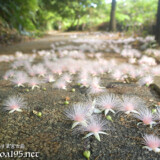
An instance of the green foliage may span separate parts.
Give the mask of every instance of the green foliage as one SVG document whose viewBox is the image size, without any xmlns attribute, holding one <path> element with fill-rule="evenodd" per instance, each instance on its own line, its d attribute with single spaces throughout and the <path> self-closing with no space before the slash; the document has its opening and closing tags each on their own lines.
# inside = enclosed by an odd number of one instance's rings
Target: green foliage
<svg viewBox="0 0 160 160">
<path fill-rule="evenodd" d="M 145 25 L 147 24 L 150 25 L 155 23 L 157 8 L 158 0 L 124 0 L 126 1 L 120 0 L 122 1 L 118 1 L 116 13 L 116 18 L 118 22 L 123 24 L 123 25 L 133 29 L 133 28 Z"/>
<path fill-rule="evenodd" d="M 0 21 L 3 25 L 8 26 L 11 28 L 16 28 L 20 33 L 24 34 L 39 33 L 39 31 L 42 31 L 56 29 L 66 30 L 69 28 L 77 29 L 84 25 L 89 28 L 97 25 L 104 22 L 109 22 L 110 18 L 111 3 L 106 3 L 106 0 L 0 0 Z M 117 24 L 123 28 L 135 29 L 137 27 L 150 25 L 155 23 L 155 20 L 157 9 L 158 0 L 117 0 L 116 15 Z"/>
<path fill-rule="evenodd" d="M 37 0 L 22 1 L 20 0 L 2 0 L 2 2 L 0 4 L 0 9 L 1 17 L 12 27 L 19 28 L 17 29 L 22 30 L 24 28 L 28 30 L 33 30 L 35 29 L 34 25 L 32 21 L 34 21 L 35 17 L 35 13 L 38 9 L 38 5 Z"/>
</svg>

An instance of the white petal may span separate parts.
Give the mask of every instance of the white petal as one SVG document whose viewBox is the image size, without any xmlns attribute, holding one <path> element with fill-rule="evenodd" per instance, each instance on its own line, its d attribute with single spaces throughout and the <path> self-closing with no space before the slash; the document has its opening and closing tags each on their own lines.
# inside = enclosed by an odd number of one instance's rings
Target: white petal
<svg viewBox="0 0 160 160">
<path fill-rule="evenodd" d="M 101 113 L 102 111 L 96 108 L 94 108 L 94 113 Z"/>
<path fill-rule="evenodd" d="M 130 114 L 130 111 L 127 111 L 124 113 L 129 114 Z"/>
<path fill-rule="evenodd" d="M 108 115 L 109 109 L 105 109 L 105 113 L 104 111 L 106 117 L 107 113 Z"/>
<path fill-rule="evenodd" d="M 153 150 L 155 151 L 153 152 L 157 152 L 155 153 L 160 152 L 160 149 L 158 148 L 157 148 Z"/>
<path fill-rule="evenodd" d="M 158 124 L 154 121 L 152 121 L 151 124 L 156 124 L 154 125 Z"/>
<path fill-rule="evenodd" d="M 35 86 L 32 86 L 32 90 L 34 90 Z"/>
<path fill-rule="evenodd" d="M 72 129 L 77 126 L 80 122 L 74 122 L 72 125 Z"/>
<path fill-rule="evenodd" d="M 149 149 L 147 150 L 152 151 L 152 148 L 148 147 L 149 146 L 145 146 L 142 148 Z"/>
<path fill-rule="evenodd" d="M 137 126 L 141 124 L 142 124 L 142 122 L 138 122 L 140 123 L 137 123 Z"/>
<path fill-rule="evenodd" d="M 12 109 L 14 110 L 9 111 L 9 113 L 12 113 L 16 110 Z"/>
<path fill-rule="evenodd" d="M 32 86 L 33 90 L 35 88 L 41 88 L 37 85 Z"/>
<path fill-rule="evenodd" d="M 15 111 L 22 112 L 22 109 L 18 108 L 19 109 L 15 109 L 17 110 Z"/>
<path fill-rule="evenodd" d="M 150 128 L 152 128 L 152 125 L 157 124 L 155 121 L 152 121 L 150 124 Z"/>
<path fill-rule="evenodd" d="M 49 82 L 54 82 L 56 80 L 50 79 Z"/>
<path fill-rule="evenodd" d="M 93 135 L 93 133 L 89 133 L 84 137 L 83 138 L 83 139 L 87 138 L 92 135 Z"/>
<path fill-rule="evenodd" d="M 24 87 L 24 85 L 22 84 L 18 84 L 17 87 Z"/>
<path fill-rule="evenodd" d="M 86 127 L 87 127 L 87 125 L 86 121 L 82 121 L 81 124 Z"/>
<path fill-rule="evenodd" d="M 135 110 L 130 111 L 137 114 L 139 114 L 139 112 Z"/>
<path fill-rule="evenodd" d="M 105 89 L 107 87 L 103 87 L 99 86 L 100 89 Z"/>
<path fill-rule="evenodd" d="M 106 132 L 100 131 L 97 133 L 102 134 L 108 135 Z"/>
<path fill-rule="evenodd" d="M 92 106 L 95 107 L 96 102 L 95 98 L 92 103 Z"/>
<path fill-rule="evenodd" d="M 94 133 L 95 138 L 99 141 L 101 141 L 100 138 L 99 133 Z"/>
<path fill-rule="evenodd" d="M 113 113 L 114 113 L 116 112 L 112 109 L 109 110 Z"/>
<path fill-rule="evenodd" d="M 66 87 L 64 87 L 61 89 L 67 90 Z"/>
</svg>

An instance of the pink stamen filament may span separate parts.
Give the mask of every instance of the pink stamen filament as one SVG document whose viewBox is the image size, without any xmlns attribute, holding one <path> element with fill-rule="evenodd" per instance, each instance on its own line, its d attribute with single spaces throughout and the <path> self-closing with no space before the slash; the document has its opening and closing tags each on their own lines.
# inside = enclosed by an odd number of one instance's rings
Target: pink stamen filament
<svg viewBox="0 0 160 160">
<path fill-rule="evenodd" d="M 11 106 L 11 109 L 15 109 L 19 108 L 18 105 L 15 105 Z"/>
<path fill-rule="evenodd" d="M 100 131 L 100 127 L 95 125 L 90 127 L 90 131 L 94 132 L 95 133 L 99 132 Z"/>
<path fill-rule="evenodd" d="M 84 119 L 85 118 L 81 115 L 76 115 L 74 119 L 75 121 L 82 122 Z"/>
<path fill-rule="evenodd" d="M 109 109 L 114 108 L 110 105 L 105 105 L 104 108 Z"/>
<path fill-rule="evenodd" d="M 152 118 L 150 117 L 147 117 L 143 118 L 143 123 L 147 125 L 151 123 L 152 122 Z"/>
<path fill-rule="evenodd" d="M 129 104 L 130 105 L 126 105 L 125 108 L 126 111 L 131 111 L 135 108 L 133 106 Z"/>
</svg>

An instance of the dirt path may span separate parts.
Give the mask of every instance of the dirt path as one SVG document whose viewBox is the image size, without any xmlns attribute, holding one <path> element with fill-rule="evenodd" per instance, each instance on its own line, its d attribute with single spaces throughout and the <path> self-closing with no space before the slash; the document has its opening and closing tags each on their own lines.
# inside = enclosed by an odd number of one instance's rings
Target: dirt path
<svg viewBox="0 0 160 160">
<path fill-rule="evenodd" d="M 0 47 L 0 54 L 12 54 L 16 52 L 17 51 L 21 51 L 25 53 L 29 53 L 32 52 L 33 49 L 39 50 L 44 49 L 44 50 L 46 49 L 50 49 L 50 45 L 54 42 L 57 41 L 66 40 L 70 37 L 66 34 L 60 33 L 50 33 L 48 34 L 42 38 L 37 39 L 28 41 L 22 42 L 15 44 L 4 46 L 5 45 L 1 46 Z"/>
<path fill-rule="evenodd" d="M 96 38 L 96 39 L 100 38 L 95 35 L 88 35 L 88 32 L 51 32 L 47 34 L 44 37 L 37 39 L 27 41 L 23 41 L 19 43 L 8 45 L 0 45 L 0 55 L 5 54 L 13 54 L 17 51 L 20 51 L 24 53 L 31 53 L 33 49 L 38 50 L 44 50 L 51 49 L 51 45 L 53 42 L 68 41 L 71 39 L 76 38 L 75 36 L 79 35 L 77 36 L 84 38 L 82 39 L 89 38 Z M 105 35 L 100 37 L 102 39 L 112 39 L 117 37 L 110 37 Z"/>
</svg>

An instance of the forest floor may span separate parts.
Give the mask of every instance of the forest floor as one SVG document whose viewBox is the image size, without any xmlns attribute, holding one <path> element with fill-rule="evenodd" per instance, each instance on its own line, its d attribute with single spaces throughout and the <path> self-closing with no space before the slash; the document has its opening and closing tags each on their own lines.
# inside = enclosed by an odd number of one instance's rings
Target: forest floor
<svg viewBox="0 0 160 160">
<path fill-rule="evenodd" d="M 70 35 L 75 34 L 83 35 L 85 32 L 84 33 L 80 32 L 64 32 L 52 31 L 47 33 L 43 36 L 38 38 L 25 40 L 21 40 L 21 42 L 14 41 L 16 42 L 8 45 L 6 44 L 0 44 L 0 54 L 13 54 L 17 51 L 21 51 L 25 53 L 32 53 L 32 50 L 40 50 L 51 49 L 51 44 L 54 42 L 58 42 L 65 41 L 69 40 Z"/>
<path fill-rule="evenodd" d="M 101 142 L 97 141 L 94 136 L 86 139 L 82 140 L 83 134 L 73 134 L 71 128 L 72 122 L 65 117 L 64 110 L 69 106 L 64 104 L 66 97 L 69 97 L 70 105 L 77 102 L 80 102 L 88 98 L 86 94 L 85 88 L 80 88 L 76 82 L 71 83 L 67 89 L 67 91 L 57 89 L 53 89 L 51 84 L 42 84 L 40 88 L 28 92 L 27 87 L 23 88 L 15 88 L 11 81 L 3 80 L 3 76 L 8 69 L 9 71 L 11 62 L 0 62 L 0 156 L 2 152 L 8 152 L 20 150 L 24 152 L 39 152 L 39 158 L 26 158 L 26 159 L 49 160 L 86 160 L 83 156 L 83 150 L 91 150 L 91 160 L 160 160 L 160 155 L 157 153 L 151 152 L 145 149 L 142 149 L 143 145 L 143 140 L 142 136 L 146 133 L 154 133 L 160 136 L 159 125 L 158 125 L 152 129 L 146 126 L 141 125 L 137 126 L 138 120 L 129 115 L 119 114 L 115 115 L 111 114 L 113 120 L 110 124 L 112 129 L 108 133 L 110 135 L 101 135 Z M 10 55 L 13 54 L 17 51 L 21 51 L 24 53 L 32 54 L 34 50 L 51 50 L 51 44 L 58 42 L 57 47 L 68 46 L 74 46 L 78 47 L 83 43 L 79 42 L 74 43 L 72 39 L 76 40 L 78 36 L 79 39 L 86 41 L 94 39 L 104 41 L 107 39 L 116 40 L 120 38 L 118 34 L 111 36 L 102 33 L 98 37 L 96 33 L 89 34 L 85 33 L 55 33 L 40 39 L 20 43 L 8 46 L 0 46 L 0 54 Z M 106 75 L 101 76 L 102 82 L 102 86 L 104 86 L 108 92 L 115 93 L 119 95 L 126 94 L 136 95 L 147 102 L 148 106 L 152 107 L 152 106 L 160 101 L 160 96 L 150 87 L 145 86 L 141 87 L 133 81 L 124 84 L 122 81 L 117 81 L 106 74 Z M 28 102 L 29 109 L 21 113 L 19 112 L 15 112 L 11 114 L 3 111 L 2 101 L 10 95 L 17 95 L 23 95 L 23 96 Z M 123 57 L 122 56 L 111 51 L 107 51 L 107 47 L 101 51 L 105 60 L 113 59 L 120 63 L 128 62 L 128 59 Z M 24 144 L 24 149 L 6 148 L 7 144 L 18 144 L 16 145 Z M 41 112 L 43 116 L 39 117 L 33 114 L 33 110 Z M 7 158 L 20 160 L 22 158 L 17 158 Z M 71 92 L 72 88 L 75 88 L 75 92 Z M 98 49 L 96 53 L 101 52 Z M 86 50 L 86 54 L 90 53 Z M 40 61 L 38 57 L 36 61 Z"/>
<path fill-rule="evenodd" d="M 93 38 L 105 40 L 106 39 L 116 39 L 120 38 L 119 35 L 120 34 L 117 34 L 113 37 L 112 37 L 105 35 L 101 35 L 101 37 L 97 37 L 97 36 L 93 34 L 89 34 L 88 32 L 64 32 L 53 31 L 46 33 L 43 37 L 32 39 L 30 41 L 30 39 L 19 42 L 17 42 L 13 44 L 8 45 L 6 44 L 0 44 L 0 55 L 5 54 L 13 54 L 17 51 L 20 51 L 24 53 L 32 53 L 33 50 L 43 50 L 52 49 L 51 44 L 55 42 L 66 42 L 75 37 L 71 37 L 77 35 L 75 36 L 81 37 L 84 39 L 88 39 L 88 38 L 92 39 Z"/>
</svg>

